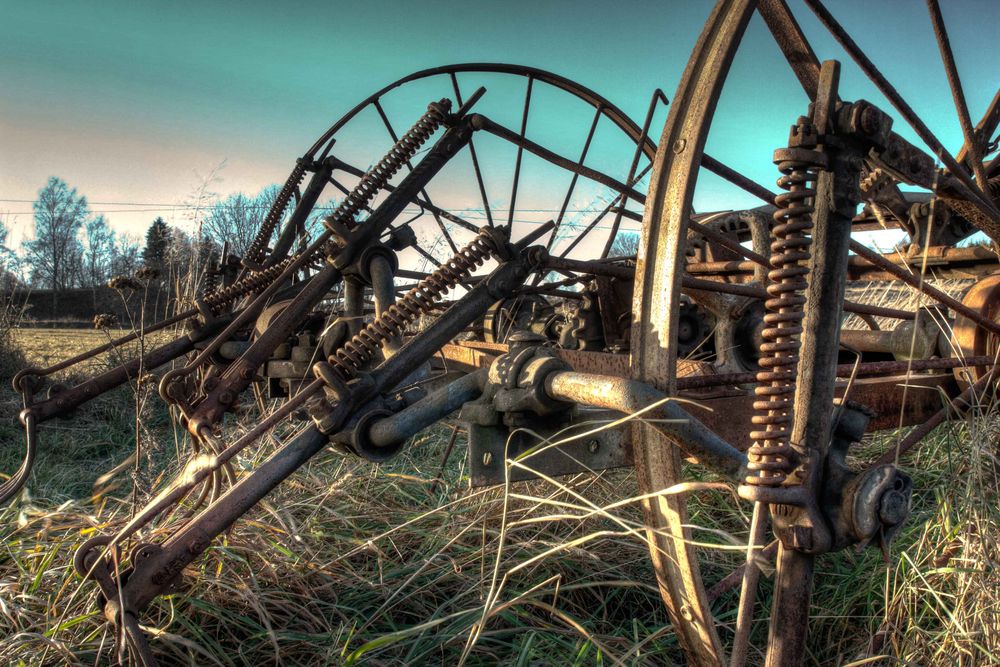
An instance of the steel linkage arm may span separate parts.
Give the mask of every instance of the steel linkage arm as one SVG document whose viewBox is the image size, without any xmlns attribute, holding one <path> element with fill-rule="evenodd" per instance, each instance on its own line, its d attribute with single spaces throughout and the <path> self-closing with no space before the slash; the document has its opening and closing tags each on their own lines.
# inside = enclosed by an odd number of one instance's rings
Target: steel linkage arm
<svg viewBox="0 0 1000 667">
<path fill-rule="evenodd" d="M 115 578 L 109 550 L 99 548 L 122 539 L 98 538 L 81 547 L 76 560 L 78 572 L 99 582 L 106 600 L 105 613 L 110 622 L 127 626 L 150 601 L 170 587 L 182 569 L 200 555 L 213 539 L 227 529 L 282 481 L 327 445 L 353 414 L 374 398 L 394 388 L 439 349 L 489 309 L 497 300 L 510 297 L 524 282 L 534 267 L 529 252 L 513 254 L 422 332 L 408 341 L 401 349 L 371 372 L 332 390 L 332 399 L 314 402 L 312 411 L 316 419 L 316 406 L 326 406 L 316 426 L 310 426 L 268 458 L 263 464 L 232 487 L 209 508 L 161 545 L 143 544 L 133 551 L 131 572 L 125 581 Z M 309 385 L 293 399 L 298 402 L 309 396 L 320 398 L 322 385 L 317 381 Z M 142 637 L 130 631 L 130 641 L 138 646 L 138 658 L 148 663 Z M 256 438 L 266 429 L 254 429 Z M 239 443 L 241 447 L 250 443 L 244 438 Z M 139 526 L 131 525 L 133 533 Z"/>
<path fill-rule="evenodd" d="M 253 343 L 225 372 L 189 417 L 188 429 L 196 437 L 200 437 L 220 419 L 253 380 L 259 367 L 269 359 L 277 347 L 288 338 L 309 311 L 313 309 L 361 256 L 361 251 L 374 243 L 409 203 L 427 184 L 467 143 L 472 131 L 468 123 L 461 119 L 446 118 L 447 100 L 436 104 L 405 134 L 347 196 L 324 224 L 335 242 L 318 248 L 317 256 L 329 254 L 328 262 L 313 279 L 313 284 L 279 314 Z M 402 167 L 446 120 L 452 125 L 417 165 L 384 200 L 369 218 L 359 225 L 355 216 L 379 194 L 392 175 Z"/>
<path fill-rule="evenodd" d="M 717 435 L 665 393 L 646 383 L 618 377 L 567 371 L 550 373 L 544 380 L 545 393 L 552 399 L 618 411 L 626 415 L 643 412 L 639 418 L 650 423 L 688 455 L 696 458 L 707 467 L 735 479 L 744 473 L 747 456 Z"/>
</svg>

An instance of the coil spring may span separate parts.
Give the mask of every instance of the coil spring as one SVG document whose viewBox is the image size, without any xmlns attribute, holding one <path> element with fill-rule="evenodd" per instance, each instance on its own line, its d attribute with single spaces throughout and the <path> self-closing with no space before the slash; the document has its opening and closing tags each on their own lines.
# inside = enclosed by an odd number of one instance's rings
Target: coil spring
<svg viewBox="0 0 1000 667">
<path fill-rule="evenodd" d="M 303 180 L 306 172 L 305 160 L 299 159 L 296 164 L 286 182 L 279 192 L 270 208 L 260 229 L 248 248 L 244 260 L 245 264 L 256 266 L 262 262 L 270 239 L 285 212 L 294 193 Z"/>
<path fill-rule="evenodd" d="M 355 225 L 356 217 L 378 194 L 403 165 L 407 163 L 438 128 L 445 119 L 451 107 L 450 99 L 443 99 L 438 102 L 430 104 L 426 113 L 404 134 L 397 140 L 387 154 L 363 176 L 358 184 L 345 198 L 333 213 L 324 220 L 324 225 L 332 232 L 338 232 L 342 226 L 349 229 Z"/>
<path fill-rule="evenodd" d="M 766 327 L 762 332 L 761 356 L 754 401 L 752 423 L 763 429 L 751 431 L 753 443 L 748 452 L 748 474 L 745 481 L 749 485 L 780 486 L 794 468 L 795 453 L 790 444 L 790 432 L 802 326 L 811 239 L 806 233 L 812 228 L 813 203 L 818 167 L 817 160 L 808 159 L 810 155 L 823 156 L 817 152 L 791 147 L 776 152 L 775 160 L 782 175 L 776 184 L 788 191 L 777 196 L 770 261 L 774 269 L 769 271 L 764 321 Z M 800 118 L 792 133 L 793 138 L 814 132 L 807 118 Z"/>
<path fill-rule="evenodd" d="M 206 305 L 210 307 L 217 314 L 221 308 L 230 302 L 268 285 L 280 275 L 296 257 L 289 257 L 284 260 L 263 270 L 250 274 L 228 286 L 223 288 L 212 294 L 207 295 L 204 300 Z"/>
<path fill-rule="evenodd" d="M 422 314 L 431 312 L 435 301 L 455 286 L 467 278 L 489 258 L 497 254 L 500 241 L 488 230 L 483 230 L 473 241 L 461 249 L 434 272 L 422 280 L 399 301 L 391 306 L 378 318 L 366 326 L 329 357 L 328 362 L 341 381 L 346 382 L 355 377 L 360 369 L 374 358 L 383 342 L 399 335 Z"/>
<path fill-rule="evenodd" d="M 202 288 L 202 297 L 205 298 L 209 297 L 215 293 L 219 287 L 219 274 L 214 267 L 210 266 L 206 271 Z"/>
</svg>

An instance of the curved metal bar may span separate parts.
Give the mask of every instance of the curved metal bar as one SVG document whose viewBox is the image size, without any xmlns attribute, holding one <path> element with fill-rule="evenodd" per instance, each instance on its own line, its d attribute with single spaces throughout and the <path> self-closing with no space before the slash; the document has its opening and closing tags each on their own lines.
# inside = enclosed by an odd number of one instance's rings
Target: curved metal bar
<svg viewBox="0 0 1000 667">
<path fill-rule="evenodd" d="M 330 127 L 306 153 L 312 156 L 345 125 L 360 112 L 390 91 L 412 81 L 440 75 L 455 75 L 463 73 L 489 73 L 519 75 L 547 84 L 573 95 L 594 107 L 602 106 L 602 114 L 621 129 L 635 143 L 643 142 L 643 152 L 651 159 L 656 149 L 655 144 L 643 135 L 640 127 L 618 107 L 591 89 L 562 76 L 538 68 L 501 63 L 467 63 L 439 67 L 418 71 L 389 84 L 371 95 L 353 108 Z"/>
<path fill-rule="evenodd" d="M 30 476 L 37 451 L 37 428 L 35 415 L 29 415 L 24 420 L 26 435 L 26 442 L 25 455 L 19 470 L 0 486 L 0 504 L 4 504 L 21 490 Z"/>
<path fill-rule="evenodd" d="M 644 217 L 644 229 L 639 248 L 633 302 L 635 321 L 631 335 L 631 378 L 656 385 L 668 395 L 676 394 L 676 330 L 678 326 L 688 218 L 707 135 L 723 83 L 755 6 L 755 0 L 720 0 L 715 6 L 694 49 L 676 93 L 656 153 Z M 726 660 L 706 595 L 695 549 L 690 545 L 686 499 L 683 495 L 655 496 L 644 504 L 650 551 L 660 591 L 681 645 L 693 665 L 719 665 Z M 640 493 L 653 493 L 676 484 L 682 478 L 681 459 L 676 447 L 665 446 L 665 437 L 650 425 L 639 422 L 633 428 L 633 448 Z"/>
</svg>

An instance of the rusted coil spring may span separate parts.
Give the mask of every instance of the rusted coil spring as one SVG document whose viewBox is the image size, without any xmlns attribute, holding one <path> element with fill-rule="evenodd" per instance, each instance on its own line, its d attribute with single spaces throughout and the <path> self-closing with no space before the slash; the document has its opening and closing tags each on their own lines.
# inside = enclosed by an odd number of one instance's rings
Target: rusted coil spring
<svg viewBox="0 0 1000 667">
<path fill-rule="evenodd" d="M 451 100 L 443 99 L 429 105 L 426 113 L 396 142 L 385 156 L 363 176 L 357 186 L 352 189 L 333 213 L 324 220 L 324 225 L 335 234 L 341 231 L 343 227 L 350 228 L 356 224 L 356 217 L 378 194 L 401 167 L 409 161 L 444 121 L 451 107 Z"/>
<path fill-rule="evenodd" d="M 806 234 L 812 227 L 811 218 L 818 164 L 801 159 L 811 151 L 791 148 L 775 152 L 775 160 L 782 175 L 776 183 L 788 192 L 778 195 L 770 262 L 774 268 L 769 273 L 767 291 L 771 298 L 766 299 L 760 363 L 762 370 L 756 375 L 760 385 L 755 388 L 753 424 L 764 429 L 751 431 L 752 445 L 748 451 L 748 474 L 745 481 L 748 485 L 779 486 L 785 481 L 794 467 L 794 453 L 790 444 L 793 402 L 804 313 L 803 308 L 811 240 Z M 799 128 L 809 121 L 805 118 L 799 120 Z"/>
<path fill-rule="evenodd" d="M 340 381 L 345 382 L 355 377 L 362 367 L 375 358 L 382 342 L 398 336 L 422 314 L 432 313 L 435 301 L 455 286 L 466 279 L 489 258 L 498 254 L 501 244 L 506 240 L 496 228 L 488 228 L 481 231 L 473 241 L 461 249 L 434 272 L 422 280 L 401 299 L 349 340 L 328 359 L 329 367 L 318 363 L 317 374 L 321 376 L 326 368 L 330 368 Z"/>
<path fill-rule="evenodd" d="M 263 270 L 251 274 L 232 284 L 206 296 L 204 302 L 215 314 L 219 314 L 221 308 L 233 300 L 247 295 L 269 284 L 279 277 L 282 273 L 296 257 L 290 257 Z"/>
<path fill-rule="evenodd" d="M 299 159 L 269 210 L 257 234 L 248 247 L 243 262 L 249 268 L 257 268 L 263 260 L 268 243 L 278 224 L 284 214 L 293 195 L 304 178 L 306 171 L 306 163 L 305 159 Z"/>
</svg>

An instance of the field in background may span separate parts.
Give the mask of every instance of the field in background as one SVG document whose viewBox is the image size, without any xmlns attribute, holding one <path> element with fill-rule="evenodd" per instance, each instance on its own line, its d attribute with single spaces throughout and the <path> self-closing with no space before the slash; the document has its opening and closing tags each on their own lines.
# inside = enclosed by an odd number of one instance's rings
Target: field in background
<svg viewBox="0 0 1000 667">
<path fill-rule="evenodd" d="M 379 467 L 324 451 L 291 478 L 185 572 L 186 592 L 158 599 L 146 619 L 163 664 L 455 664 L 466 654 L 470 664 L 558 665 L 675 664 L 680 656 L 652 579 L 637 503 L 621 502 L 637 493 L 630 471 L 516 485 L 508 489 L 468 490 L 462 435 L 437 487 L 433 486 L 451 427 L 442 425 L 421 433 L 401 457 Z M 907 464 L 915 480 L 914 516 L 895 544 L 888 565 L 876 549 L 836 553 L 820 560 L 810 640 L 816 665 L 843 665 L 875 651 L 899 658 L 858 664 L 983 664 L 1000 661 L 1000 530 L 996 474 L 997 420 L 990 407 L 982 416 L 940 428 Z M 78 410 L 74 418 L 45 425 L 37 469 L 24 502 L 0 511 L 0 664 L 105 664 L 113 658 L 92 585 L 82 585 L 70 566 L 74 549 L 96 531 L 107 532 L 129 514 L 133 489 L 136 402 L 134 392 L 125 387 Z M 691 519 L 704 553 L 709 584 L 741 561 L 749 517 L 731 493 L 708 489 L 695 493 Z M 143 434 L 137 483 L 143 495 L 174 473 L 184 445 L 159 401 L 138 402 Z M 14 338 L 32 362 L 48 362 L 108 339 L 103 331 L 21 329 Z M 6 425 L 1 429 L 0 470 L 9 473 L 20 455 L 20 433 Z M 714 607 L 725 633 L 735 619 L 735 591 L 719 599 Z M 857 455 L 863 462 L 893 443 L 895 433 L 874 436 Z M 6 387 L 0 397 L 6 424 L 17 413 L 19 399 Z M 236 462 L 246 470 L 275 448 L 272 440 Z M 764 618 L 755 627 L 755 647 L 766 645 Z M 99 479 L 116 465 L 121 468 L 112 479 Z M 492 597 L 497 601 L 486 614 L 483 602 Z"/>
<path fill-rule="evenodd" d="M 39 328 L 19 327 L 12 330 L 13 341 L 22 352 L 29 363 L 36 365 L 50 365 L 98 346 L 129 333 L 126 329 L 62 328 Z M 147 337 L 144 343 L 149 347 L 168 340 L 169 334 L 157 332 Z M 93 368 L 105 367 L 111 359 L 98 357 L 89 364 Z M 134 342 L 133 348 L 139 344 Z"/>
</svg>

